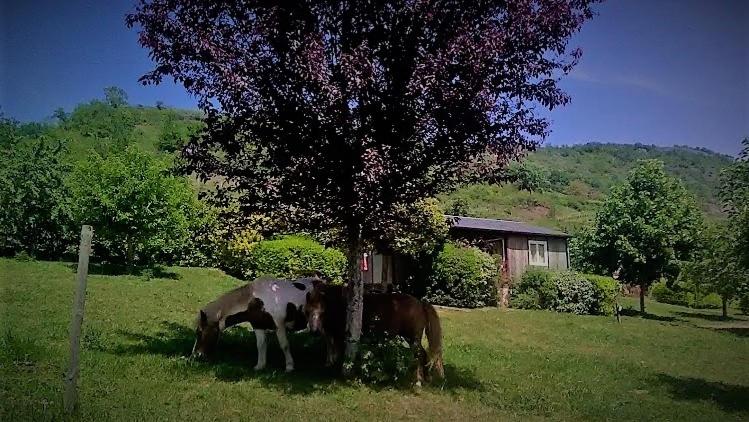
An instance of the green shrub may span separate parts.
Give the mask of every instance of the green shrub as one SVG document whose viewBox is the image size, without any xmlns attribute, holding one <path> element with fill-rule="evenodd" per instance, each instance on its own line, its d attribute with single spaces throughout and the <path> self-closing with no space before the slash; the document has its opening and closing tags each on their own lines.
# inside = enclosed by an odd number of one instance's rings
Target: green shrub
<svg viewBox="0 0 749 422">
<path fill-rule="evenodd" d="M 235 261 L 226 270 L 230 273 L 241 278 L 250 279 L 265 275 L 282 278 L 294 278 L 308 274 L 313 271 L 320 271 L 335 281 L 341 281 L 345 272 L 346 259 L 343 253 L 336 249 L 326 248 L 321 244 L 310 238 L 297 235 L 289 235 L 271 240 L 260 240 L 249 232 L 246 236 L 240 238 L 235 247 L 241 253 L 235 253 L 234 257 Z"/>
<path fill-rule="evenodd" d="M 700 298 L 698 301 L 691 302 L 690 306 L 699 309 L 718 309 L 722 307 L 722 300 L 720 296 L 716 293 L 710 293 Z"/>
<path fill-rule="evenodd" d="M 618 281 L 610 277 L 601 276 L 592 274 L 582 274 L 580 275 L 592 283 L 596 293 L 596 305 L 592 313 L 603 315 L 613 315 L 616 304 L 616 299 L 620 290 L 620 285 Z"/>
<path fill-rule="evenodd" d="M 494 305 L 496 304 L 496 286 L 495 282 L 498 275 L 497 264 L 489 254 L 472 247 L 462 247 L 447 243 L 435 258 L 430 276 L 427 280 L 426 292 L 424 299 L 431 303 L 442 305 L 471 308 Z"/>
<path fill-rule="evenodd" d="M 129 266 L 179 262 L 179 257 L 194 230 L 200 204 L 194 191 L 186 178 L 173 175 L 171 162 L 148 153 L 132 145 L 121 151 L 102 156 L 94 152 L 89 155 L 88 159 L 77 163 L 69 183 L 74 205 L 74 215 L 78 224 L 90 224 L 95 228 L 94 249 L 97 258 L 116 264 L 125 264 Z"/>
<path fill-rule="evenodd" d="M 608 312 L 613 312 L 614 288 L 609 281 L 600 280 L 592 281 L 587 278 L 590 276 L 568 271 L 554 271 L 530 269 L 523 276 L 517 286 L 513 289 L 511 303 L 515 307 L 529 309 L 543 309 L 580 314 L 595 314 L 607 312 L 608 303 L 612 303 Z"/>
<path fill-rule="evenodd" d="M 359 347 L 359 352 L 356 359 L 353 363 L 346 362 L 348 372 L 353 374 L 359 381 L 369 384 L 396 384 L 410 380 L 416 363 L 416 359 L 412 349 L 403 337 L 383 336 L 366 336 L 362 338 Z"/>
<path fill-rule="evenodd" d="M 676 291 L 668 287 L 664 281 L 652 284 L 649 293 L 652 299 L 662 303 L 672 304 L 684 306 L 689 306 L 689 299 L 686 292 L 682 291 Z"/>
<path fill-rule="evenodd" d="M 510 306 L 514 308 L 521 309 L 542 309 L 540 305 L 540 300 L 538 291 L 530 291 L 512 295 L 510 302 Z"/>
<path fill-rule="evenodd" d="M 742 313 L 746 315 L 749 315 L 749 294 L 745 294 L 740 297 L 738 302 L 738 306 Z"/>
</svg>

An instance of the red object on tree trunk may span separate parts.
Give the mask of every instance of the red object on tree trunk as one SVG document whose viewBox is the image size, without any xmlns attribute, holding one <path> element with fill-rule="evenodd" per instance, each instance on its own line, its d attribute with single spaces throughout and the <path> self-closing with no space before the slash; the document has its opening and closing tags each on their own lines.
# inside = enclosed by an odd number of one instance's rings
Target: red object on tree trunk
<svg viewBox="0 0 749 422">
<path fill-rule="evenodd" d="M 366 253 L 364 253 L 362 257 L 361 263 L 360 268 L 361 266 L 361 271 L 368 271 L 368 254 Z"/>
</svg>

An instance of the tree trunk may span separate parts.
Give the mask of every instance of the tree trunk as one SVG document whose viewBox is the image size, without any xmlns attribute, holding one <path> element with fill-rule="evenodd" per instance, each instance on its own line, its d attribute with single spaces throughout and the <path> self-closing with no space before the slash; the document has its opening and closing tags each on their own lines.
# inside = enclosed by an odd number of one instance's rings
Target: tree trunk
<svg viewBox="0 0 749 422">
<path fill-rule="evenodd" d="M 722 315 L 723 319 L 727 319 L 728 315 L 727 314 L 727 297 L 725 296 L 721 296 L 722 302 Z"/>
<path fill-rule="evenodd" d="M 640 311 L 641 315 L 645 315 L 645 284 L 641 282 L 640 287 Z"/>
<path fill-rule="evenodd" d="M 347 253 L 347 302 L 348 302 L 346 327 L 347 339 L 346 337 L 345 358 L 345 362 L 353 362 L 357 356 L 362 327 L 363 295 L 364 288 L 360 268 L 360 258 L 362 254 L 362 240 L 357 233 L 349 242 Z M 344 375 L 348 376 L 353 375 L 347 371 L 351 365 L 344 365 Z"/>
</svg>

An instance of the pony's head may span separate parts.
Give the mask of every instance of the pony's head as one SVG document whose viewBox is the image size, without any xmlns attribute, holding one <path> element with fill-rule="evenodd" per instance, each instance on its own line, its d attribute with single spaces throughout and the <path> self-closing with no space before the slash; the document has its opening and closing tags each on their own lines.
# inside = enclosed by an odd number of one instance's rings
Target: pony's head
<svg viewBox="0 0 749 422">
<path fill-rule="evenodd" d="M 196 338 L 192 353 L 192 357 L 197 358 L 209 357 L 218 341 L 218 340 L 222 327 L 220 316 L 213 318 L 209 317 L 204 310 L 200 310 L 196 324 Z"/>
<path fill-rule="evenodd" d="M 304 310 L 308 323 L 308 327 L 311 334 L 325 334 L 323 323 L 327 305 L 326 300 L 326 292 L 327 282 L 321 279 L 315 279 L 313 282 L 313 288 L 306 296 L 306 302 Z"/>
</svg>

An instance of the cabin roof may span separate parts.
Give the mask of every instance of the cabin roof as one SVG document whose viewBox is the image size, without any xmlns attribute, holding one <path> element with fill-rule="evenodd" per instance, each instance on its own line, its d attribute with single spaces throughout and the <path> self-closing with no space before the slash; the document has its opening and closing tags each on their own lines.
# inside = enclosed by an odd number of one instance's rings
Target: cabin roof
<svg viewBox="0 0 749 422">
<path fill-rule="evenodd" d="M 448 219 L 452 221 L 452 228 L 468 230 L 487 231 L 547 236 L 552 237 L 570 237 L 569 234 L 559 231 L 515 221 L 461 216 L 447 215 Z"/>
</svg>

